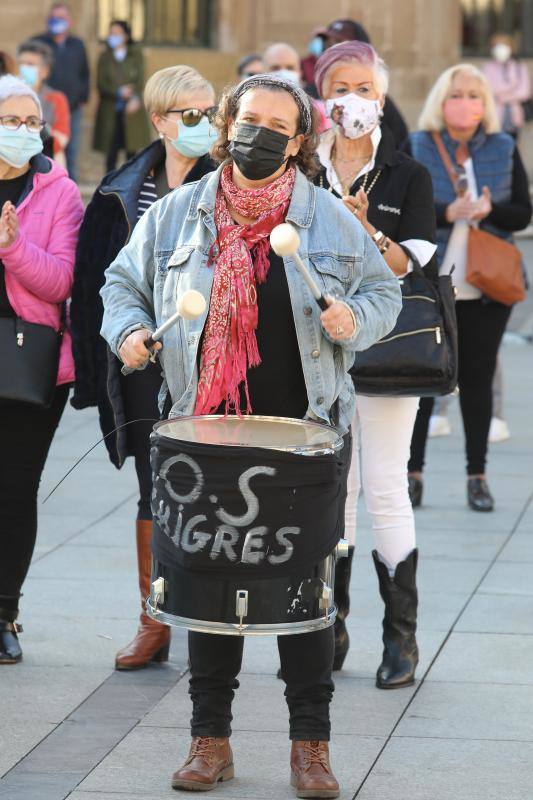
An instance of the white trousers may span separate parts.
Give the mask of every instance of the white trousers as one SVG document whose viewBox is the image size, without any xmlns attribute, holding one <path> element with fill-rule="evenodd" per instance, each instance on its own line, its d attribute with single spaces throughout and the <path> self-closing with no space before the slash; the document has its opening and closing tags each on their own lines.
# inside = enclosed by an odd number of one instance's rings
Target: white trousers
<svg viewBox="0 0 533 800">
<path fill-rule="evenodd" d="M 407 470 L 411 439 L 419 401 L 417 397 L 395 398 L 357 395 L 356 409 L 352 426 L 353 444 L 352 458 L 348 479 L 348 490 L 345 515 L 346 535 L 351 544 L 355 546 L 357 517 L 357 506 L 360 490 L 363 489 L 366 507 L 371 516 L 375 547 L 384 563 L 392 570 L 416 547 L 414 516 L 408 493 Z"/>
</svg>

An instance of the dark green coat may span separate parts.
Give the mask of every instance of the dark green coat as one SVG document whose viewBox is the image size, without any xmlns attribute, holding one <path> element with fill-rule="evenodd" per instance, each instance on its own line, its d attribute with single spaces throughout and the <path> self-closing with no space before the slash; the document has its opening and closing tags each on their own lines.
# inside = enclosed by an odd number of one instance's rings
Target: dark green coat
<svg viewBox="0 0 533 800">
<path fill-rule="evenodd" d="M 119 87 L 126 84 L 132 84 L 136 95 L 142 100 L 144 85 L 144 59 L 141 51 L 136 45 L 129 45 L 125 59 L 120 63 L 114 58 L 112 50 L 108 47 L 100 55 L 97 67 L 97 86 L 100 96 L 94 130 L 93 145 L 94 149 L 108 154 L 112 140 L 116 116 L 117 92 Z M 130 114 L 124 112 L 126 144 L 127 151 L 135 152 L 147 146 L 151 140 L 148 119 L 143 106 L 140 110 Z"/>
</svg>

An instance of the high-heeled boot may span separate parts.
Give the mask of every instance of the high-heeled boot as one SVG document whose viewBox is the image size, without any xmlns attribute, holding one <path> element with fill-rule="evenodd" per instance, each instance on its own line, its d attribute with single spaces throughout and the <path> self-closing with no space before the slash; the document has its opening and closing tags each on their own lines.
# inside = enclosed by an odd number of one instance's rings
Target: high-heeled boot
<svg viewBox="0 0 533 800">
<path fill-rule="evenodd" d="M 0 607 L 0 664 L 14 664 L 22 661 L 22 652 L 18 638 L 18 633 L 22 632 L 22 626 L 16 623 L 16 619 L 18 615 L 18 609 L 12 609 L 4 607 Z"/>
<path fill-rule="evenodd" d="M 136 532 L 139 581 L 142 608 L 139 627 L 135 638 L 124 648 L 117 653 L 115 665 L 116 670 L 136 670 L 147 666 L 152 662 L 163 662 L 168 660 L 170 641 L 170 628 L 148 617 L 145 610 L 145 600 L 150 595 L 151 573 L 151 554 L 152 520 L 137 520 Z"/>
<path fill-rule="evenodd" d="M 397 564 L 393 578 L 389 573 L 389 568 L 380 560 L 377 550 L 372 552 L 375 568 L 378 576 L 380 593 L 385 605 L 385 612 L 383 620 L 383 659 L 376 676 L 376 687 L 383 689 L 393 689 L 409 686 L 414 683 L 415 670 L 418 663 L 418 648 L 416 640 L 417 609 L 418 599 L 416 581 L 418 550 L 414 549 L 405 560 Z"/>
<path fill-rule="evenodd" d="M 349 591 L 353 557 L 354 553 L 354 547 L 350 545 L 348 556 L 340 558 L 336 561 L 335 571 L 334 597 L 337 608 L 337 616 L 334 624 L 335 646 L 335 653 L 333 666 L 333 670 L 341 670 L 349 648 L 349 637 L 345 622 L 349 612 L 350 606 L 350 596 Z"/>
</svg>

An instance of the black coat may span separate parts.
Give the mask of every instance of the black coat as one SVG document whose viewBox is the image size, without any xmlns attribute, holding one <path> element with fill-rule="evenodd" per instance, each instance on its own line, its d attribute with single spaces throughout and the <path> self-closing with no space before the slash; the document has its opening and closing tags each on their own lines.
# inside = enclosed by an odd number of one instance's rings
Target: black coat
<svg viewBox="0 0 533 800">
<path fill-rule="evenodd" d="M 104 283 L 105 271 L 129 239 L 137 220 L 139 192 L 147 175 L 164 160 L 164 150 L 159 140 L 147 147 L 119 169 L 108 174 L 97 189 L 86 211 L 79 235 L 71 303 L 71 321 L 73 348 L 76 370 L 76 380 L 71 405 L 77 409 L 98 405 L 101 428 L 112 463 L 119 469 L 129 454 L 125 429 L 108 434 L 126 421 L 120 381 L 120 362 L 109 350 L 106 342 L 100 335 L 103 307 L 99 293 Z M 197 181 L 205 174 L 213 170 L 214 166 L 207 156 L 198 160 L 184 182 Z"/>
</svg>

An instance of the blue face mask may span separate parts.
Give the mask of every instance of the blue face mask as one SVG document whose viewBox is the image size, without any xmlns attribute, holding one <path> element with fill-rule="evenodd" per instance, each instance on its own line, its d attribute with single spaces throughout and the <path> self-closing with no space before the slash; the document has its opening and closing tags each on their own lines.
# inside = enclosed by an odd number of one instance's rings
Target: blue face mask
<svg viewBox="0 0 533 800">
<path fill-rule="evenodd" d="M 308 46 L 308 52 L 312 55 L 318 57 L 324 52 L 325 48 L 325 42 L 324 38 L 320 36 L 315 36 L 310 42 Z"/>
<path fill-rule="evenodd" d="M 176 150 L 188 158 L 197 158 L 207 154 L 209 150 L 216 140 L 218 133 L 215 127 L 210 123 L 205 115 L 196 126 L 188 127 L 178 122 L 178 136 L 173 139 L 167 137 Z"/>
<path fill-rule="evenodd" d="M 63 18 L 51 16 L 48 19 L 47 27 L 50 34 L 55 35 L 59 35 L 64 33 L 68 31 L 69 27 L 69 22 Z"/>
<path fill-rule="evenodd" d="M 21 125 L 18 130 L 9 130 L 0 125 L 0 159 L 4 161 L 11 166 L 17 168 L 22 168 L 33 157 L 43 151 L 43 143 L 39 134 L 30 132 L 27 130 L 25 125 Z"/>
<path fill-rule="evenodd" d="M 110 34 L 107 38 L 107 43 L 111 49 L 115 49 L 122 46 L 124 43 L 124 39 L 122 35 L 116 34 Z"/>
<path fill-rule="evenodd" d="M 39 80 L 39 68 L 34 65 L 21 64 L 19 67 L 19 73 L 20 77 L 25 83 L 31 87 L 36 86 Z"/>
</svg>

